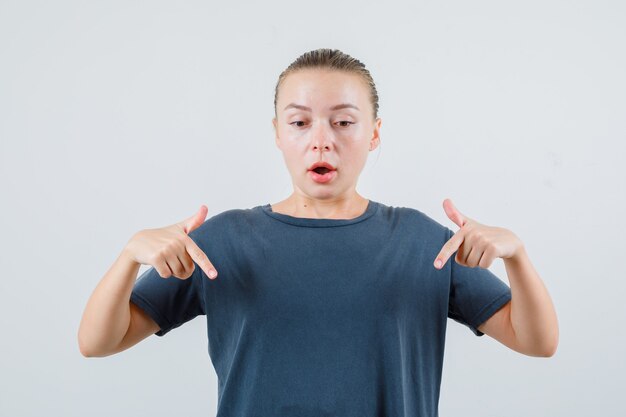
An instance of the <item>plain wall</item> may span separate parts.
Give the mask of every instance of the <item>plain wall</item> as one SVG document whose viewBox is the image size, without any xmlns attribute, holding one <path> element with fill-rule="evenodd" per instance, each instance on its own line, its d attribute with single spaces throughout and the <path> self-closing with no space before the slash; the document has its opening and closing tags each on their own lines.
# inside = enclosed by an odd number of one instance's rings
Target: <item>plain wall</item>
<svg viewBox="0 0 626 417">
<path fill-rule="evenodd" d="M 332 1 L 298 2 L 34 1 L 0 0 L 0 272 L 0 348 L 0 416 L 127 416 L 216 415 L 217 379 L 208 354 L 204 316 L 198 317 L 161 338 L 152 336 L 127 351 L 105 358 L 84 358 L 78 350 L 77 329 L 88 297 L 133 234 L 142 229 L 166 226 L 190 216 L 206 203 L 210 216 L 229 209 L 279 202 L 292 192 L 291 181 L 272 130 L 274 88 L 280 72 L 303 52 L 322 47 L 337 48 L 364 62 L 374 76 L 380 97 L 381 147 L 372 153 L 356 187 L 362 195 L 385 204 L 417 208 L 453 230 L 459 229 L 443 212 L 442 201 L 450 197 L 462 213 L 484 224 L 508 228 L 522 239 L 555 304 L 560 324 L 560 345 L 553 358 L 522 356 L 487 336 L 477 337 L 467 328 L 449 319 L 440 405 L 440 416 L 619 416 L 623 412 L 624 360 L 624 259 L 626 100 L 626 6 L 621 1 L 422 1 L 416 2 Z M 508 283 L 501 258 L 490 269 Z"/>
</svg>

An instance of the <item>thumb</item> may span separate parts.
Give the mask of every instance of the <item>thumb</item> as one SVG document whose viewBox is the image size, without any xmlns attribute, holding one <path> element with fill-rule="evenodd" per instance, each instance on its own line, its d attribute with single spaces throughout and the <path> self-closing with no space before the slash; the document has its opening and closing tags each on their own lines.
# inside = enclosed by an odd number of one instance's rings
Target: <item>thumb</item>
<svg viewBox="0 0 626 417">
<path fill-rule="evenodd" d="M 464 226 L 467 221 L 464 215 L 460 213 L 453 203 L 451 199 L 445 199 L 443 203 L 443 207 L 445 212 L 449 219 L 451 220 L 461 228 Z"/>
<path fill-rule="evenodd" d="M 180 224 L 183 228 L 186 234 L 188 234 L 202 224 L 206 218 L 208 212 L 208 208 L 204 205 L 201 206 L 197 213 L 183 221 Z"/>
</svg>

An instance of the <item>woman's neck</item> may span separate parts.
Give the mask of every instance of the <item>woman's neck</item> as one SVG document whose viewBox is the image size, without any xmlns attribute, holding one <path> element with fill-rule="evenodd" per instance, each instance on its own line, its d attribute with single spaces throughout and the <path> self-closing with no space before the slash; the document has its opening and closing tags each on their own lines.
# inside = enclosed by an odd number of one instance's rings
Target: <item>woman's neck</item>
<svg viewBox="0 0 626 417">
<path fill-rule="evenodd" d="M 324 200 L 312 198 L 308 196 L 304 196 L 294 193 L 286 199 L 275 204 L 271 205 L 272 211 L 275 212 L 295 217 L 306 218 L 333 219 L 353 219 L 363 214 L 366 210 L 368 206 L 369 200 L 356 193 L 352 197 L 329 199 Z"/>
</svg>

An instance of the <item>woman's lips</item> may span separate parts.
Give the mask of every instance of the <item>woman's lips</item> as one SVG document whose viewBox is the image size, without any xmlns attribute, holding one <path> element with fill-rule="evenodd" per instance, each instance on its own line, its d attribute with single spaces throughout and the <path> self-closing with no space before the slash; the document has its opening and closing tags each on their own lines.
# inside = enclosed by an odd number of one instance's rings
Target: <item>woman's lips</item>
<svg viewBox="0 0 626 417">
<path fill-rule="evenodd" d="M 319 174 L 316 172 L 312 170 L 308 171 L 309 176 L 316 182 L 319 183 L 326 183 L 330 181 L 336 177 L 336 170 L 331 170 L 324 174 Z"/>
</svg>

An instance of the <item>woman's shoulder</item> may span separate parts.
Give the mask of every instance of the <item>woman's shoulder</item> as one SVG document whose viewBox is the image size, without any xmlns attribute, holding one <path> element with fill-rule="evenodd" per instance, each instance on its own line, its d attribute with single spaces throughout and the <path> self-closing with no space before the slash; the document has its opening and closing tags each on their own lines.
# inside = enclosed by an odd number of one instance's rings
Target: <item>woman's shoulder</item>
<svg viewBox="0 0 626 417">
<path fill-rule="evenodd" d="M 231 226 L 237 223 L 245 222 L 247 218 L 253 216 L 255 211 L 261 207 L 257 206 L 252 208 L 236 208 L 226 209 L 209 215 L 200 226 L 195 230 L 202 229 L 211 229 L 227 227 Z"/>
<path fill-rule="evenodd" d="M 224 224 L 241 223 L 245 223 L 250 221 L 253 217 L 258 216 L 261 212 L 263 206 L 257 204 L 257 206 L 245 208 L 232 208 L 224 210 L 215 214 L 211 217 L 206 220 L 206 222 L 219 223 Z"/>
<path fill-rule="evenodd" d="M 412 227 L 418 227 L 424 231 L 438 233 L 445 231 L 446 227 L 420 209 L 406 206 L 397 206 L 380 203 L 381 207 L 381 211 L 384 217 L 397 221 L 409 222 Z"/>
</svg>

